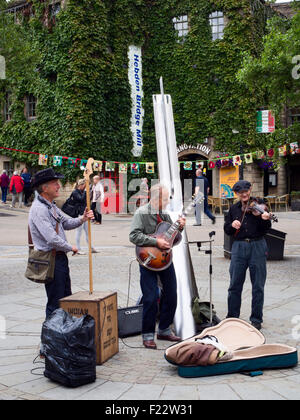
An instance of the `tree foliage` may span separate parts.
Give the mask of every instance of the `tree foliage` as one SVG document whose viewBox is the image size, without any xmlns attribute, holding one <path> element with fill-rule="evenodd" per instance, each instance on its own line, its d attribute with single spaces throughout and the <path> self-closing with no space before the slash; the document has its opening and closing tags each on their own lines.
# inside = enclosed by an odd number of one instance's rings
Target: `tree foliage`
<svg viewBox="0 0 300 420">
<path fill-rule="evenodd" d="M 144 145 L 142 161 L 156 161 L 156 149 L 152 96 L 159 92 L 159 77 L 163 76 L 166 93 L 172 96 L 177 142 L 200 143 L 207 137 L 217 138 L 215 148 L 230 153 L 239 153 L 241 143 L 248 151 L 260 148 L 265 144 L 266 136 L 255 134 L 256 111 L 264 102 L 264 90 L 246 84 L 236 76 L 247 51 L 251 57 L 259 57 L 262 50 L 262 40 L 271 9 L 258 0 L 184 0 L 69 0 L 54 20 L 49 13 L 50 0 L 32 0 L 34 15 L 23 18 L 22 25 L 16 25 L 15 31 L 20 31 L 20 39 L 26 40 L 26 55 L 34 57 L 30 65 L 25 66 L 19 61 L 22 71 L 10 72 L 5 86 L 12 86 L 14 94 L 13 120 L 4 124 L 0 132 L 0 145 L 44 153 L 87 158 L 91 156 L 100 160 L 132 161 L 132 138 L 130 130 L 131 104 L 128 77 L 128 47 L 132 44 L 141 46 L 143 54 L 143 75 L 145 120 L 143 137 Z M 223 11 L 228 20 L 223 39 L 213 41 L 208 16 L 215 11 Z M 24 96 L 32 92 L 38 99 L 36 120 L 28 123 L 24 115 Z M 190 29 L 184 43 L 180 40 L 171 19 L 184 14 L 189 14 Z M 36 157 L 24 156 L 31 163 L 36 162 Z M 77 172 L 68 170 L 67 175 L 72 178 Z M 232 129 L 237 129 L 240 134 L 233 136 Z M 20 159 L 16 153 L 11 155 Z"/>
<path fill-rule="evenodd" d="M 283 142 L 287 141 L 296 141 L 299 139 L 300 127 L 291 127 L 287 128 L 280 123 L 280 116 L 286 107 L 291 108 L 300 106 L 300 10 L 299 6 L 300 2 L 295 2 L 295 6 L 298 10 L 291 20 L 284 21 L 279 17 L 275 17 L 269 20 L 267 28 L 268 32 L 263 39 L 263 49 L 261 55 L 256 58 L 246 53 L 244 57 L 243 65 L 238 74 L 238 80 L 249 88 L 258 92 L 265 97 L 265 101 L 261 106 L 267 106 L 273 109 L 277 117 L 278 123 L 278 129 L 272 136 L 273 142 L 278 145 Z"/>
</svg>

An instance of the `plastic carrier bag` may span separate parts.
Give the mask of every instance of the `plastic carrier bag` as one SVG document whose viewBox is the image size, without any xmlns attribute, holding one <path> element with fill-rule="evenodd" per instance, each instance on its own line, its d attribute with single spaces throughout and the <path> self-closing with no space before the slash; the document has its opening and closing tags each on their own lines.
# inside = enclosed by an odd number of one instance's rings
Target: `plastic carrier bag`
<svg viewBox="0 0 300 420">
<path fill-rule="evenodd" d="M 76 387 L 96 381 L 96 359 L 95 336 L 95 322 L 93 318 L 88 315 L 78 318 L 71 316 L 62 309 L 56 309 L 48 318 L 44 323 L 42 329 L 42 338 L 43 352 L 45 356 L 45 369 L 44 376 L 65 386 L 70 387 Z"/>
</svg>

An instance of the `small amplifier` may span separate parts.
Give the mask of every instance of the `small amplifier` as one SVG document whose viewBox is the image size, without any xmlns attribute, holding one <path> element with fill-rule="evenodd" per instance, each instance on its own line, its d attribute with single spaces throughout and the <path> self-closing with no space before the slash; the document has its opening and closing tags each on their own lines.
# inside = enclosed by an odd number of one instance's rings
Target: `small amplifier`
<svg viewBox="0 0 300 420">
<path fill-rule="evenodd" d="M 142 325 L 143 305 L 139 305 L 130 307 L 118 309 L 118 337 L 123 338 L 141 334 L 142 330 Z"/>
</svg>

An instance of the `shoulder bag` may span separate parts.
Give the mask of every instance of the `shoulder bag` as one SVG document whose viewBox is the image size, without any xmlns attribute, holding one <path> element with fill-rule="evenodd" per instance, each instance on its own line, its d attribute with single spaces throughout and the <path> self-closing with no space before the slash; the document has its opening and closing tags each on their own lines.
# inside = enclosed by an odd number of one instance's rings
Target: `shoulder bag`
<svg viewBox="0 0 300 420">
<path fill-rule="evenodd" d="M 55 262 L 56 250 L 44 251 L 35 250 L 33 245 L 32 238 L 29 226 L 28 227 L 28 238 L 29 254 L 25 276 L 28 279 L 36 283 L 47 284 L 54 280 L 54 276 Z M 58 233 L 58 223 L 56 223 L 56 233 Z"/>
<path fill-rule="evenodd" d="M 77 218 L 79 215 L 79 211 L 78 206 L 73 197 L 73 192 L 71 195 L 66 201 L 63 205 L 61 209 L 63 212 L 72 218 Z"/>
</svg>

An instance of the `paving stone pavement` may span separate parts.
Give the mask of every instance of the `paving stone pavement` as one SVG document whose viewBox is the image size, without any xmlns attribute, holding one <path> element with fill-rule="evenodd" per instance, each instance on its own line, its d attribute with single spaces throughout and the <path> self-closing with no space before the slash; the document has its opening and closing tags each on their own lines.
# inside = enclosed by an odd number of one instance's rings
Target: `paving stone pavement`
<svg viewBox="0 0 300 420">
<path fill-rule="evenodd" d="M 169 344 L 158 342 L 159 350 L 155 351 L 143 349 L 140 336 L 120 340 L 120 352 L 102 365 L 97 367 L 97 379 L 95 383 L 74 389 L 65 388 L 43 377 L 43 363 L 32 363 L 38 354 L 41 327 L 44 319 L 46 301 L 44 287 L 30 282 L 23 277 L 27 257 L 26 238 L 27 211 L 13 212 L 14 217 L 0 217 L 0 400 L 103 400 L 120 401 L 149 400 L 161 401 L 172 400 L 245 400 L 253 399 L 288 400 L 300 400 L 300 367 L 265 371 L 263 376 L 253 378 L 240 374 L 225 375 L 202 378 L 180 378 L 176 368 L 165 361 L 164 350 Z M 280 213 L 282 225 L 277 228 L 288 232 L 285 248 L 285 258 L 281 261 L 269 261 L 266 289 L 263 332 L 268 343 L 284 343 L 299 348 L 300 340 L 300 239 L 299 235 L 300 213 Z M 101 291 L 117 291 L 119 308 L 127 305 L 128 276 L 128 265 L 134 258 L 134 249 L 127 241 L 130 218 L 107 215 L 101 228 L 93 226 L 93 239 L 99 254 L 93 254 L 94 289 Z M 216 239 L 213 249 L 213 301 L 218 315 L 222 320 L 226 315 L 226 303 L 229 280 L 229 260 L 225 259 L 223 253 L 222 218 L 218 217 L 218 223 L 213 227 L 216 232 Z M 209 299 L 208 276 L 209 257 L 191 245 L 191 252 L 199 293 L 203 300 Z M 73 293 L 88 289 L 88 257 L 84 256 L 69 256 Z M 202 229 L 192 226 L 194 221 L 191 217 L 188 221 L 188 235 L 190 240 L 207 239 L 207 233 L 213 228 L 206 219 Z M 129 304 L 134 304 L 140 295 L 138 264 L 133 262 Z M 251 301 L 251 284 L 248 276 L 244 290 L 241 318 L 248 321 Z M 68 233 L 70 241 L 74 241 L 74 233 Z M 9 210 L 0 208 L 0 212 L 12 214 Z"/>
</svg>

